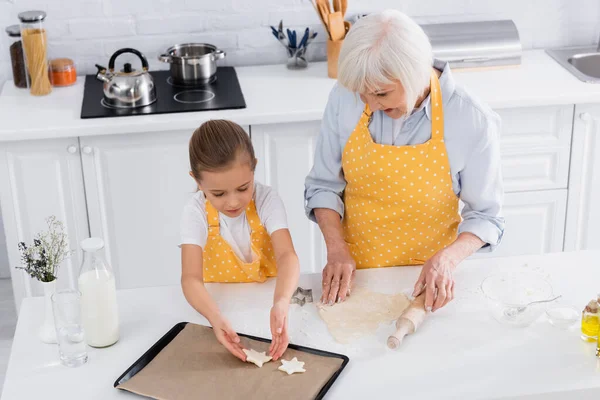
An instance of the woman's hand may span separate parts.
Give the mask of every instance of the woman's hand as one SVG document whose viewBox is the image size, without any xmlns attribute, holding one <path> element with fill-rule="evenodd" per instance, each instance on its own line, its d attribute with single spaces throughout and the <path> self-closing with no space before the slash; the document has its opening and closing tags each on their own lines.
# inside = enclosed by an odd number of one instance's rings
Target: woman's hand
<svg viewBox="0 0 600 400">
<path fill-rule="evenodd" d="M 336 301 L 341 302 L 345 300 L 348 295 L 350 295 L 351 287 L 355 274 L 356 266 L 355 262 L 351 255 L 347 245 L 344 243 L 335 249 L 328 249 L 328 261 L 323 271 L 322 288 L 322 293 L 321 302 L 326 304 L 333 305 Z"/>
<path fill-rule="evenodd" d="M 277 301 L 272 307 L 270 315 L 270 324 L 272 336 L 272 341 L 269 350 L 269 354 L 275 362 L 281 357 L 287 348 L 289 343 L 289 339 L 287 325 L 287 319 L 289 304 L 289 302 L 281 301 Z"/>
<path fill-rule="evenodd" d="M 427 311 L 435 311 L 449 303 L 454 297 L 454 285 L 453 272 L 459 263 L 482 247 L 485 243 L 477 236 L 469 232 L 461 232 L 455 241 L 447 247 L 439 251 L 424 264 L 419 278 L 415 285 L 413 296 L 420 294 L 425 287 L 426 293 L 425 307 Z"/>
<path fill-rule="evenodd" d="M 246 356 L 242 349 L 244 348 L 240 343 L 240 339 L 236 332 L 232 328 L 228 321 L 223 318 L 219 318 L 215 323 L 211 323 L 215 335 L 218 341 L 232 354 L 236 357 L 245 362 L 246 360 Z"/>
<path fill-rule="evenodd" d="M 454 297 L 454 284 L 453 273 L 458 262 L 444 249 L 439 251 L 423 265 L 420 276 L 415 285 L 413 295 L 415 297 L 421 293 L 425 287 L 426 292 L 425 297 L 425 307 L 426 311 L 436 311 L 450 302 Z"/>
</svg>

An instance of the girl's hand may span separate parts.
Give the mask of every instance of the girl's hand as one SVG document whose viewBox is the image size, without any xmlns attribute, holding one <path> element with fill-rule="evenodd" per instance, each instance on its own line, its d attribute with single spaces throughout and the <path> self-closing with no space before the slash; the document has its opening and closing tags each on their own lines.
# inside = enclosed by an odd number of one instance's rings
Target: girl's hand
<svg viewBox="0 0 600 400">
<path fill-rule="evenodd" d="M 426 311 L 436 311 L 450 302 L 454 297 L 454 285 L 453 272 L 458 263 L 450 254 L 446 253 L 445 249 L 438 252 L 433 256 L 423 265 L 420 276 L 415 285 L 413 296 L 419 295 L 425 287 L 425 307 Z"/>
<path fill-rule="evenodd" d="M 274 361 L 278 360 L 283 354 L 287 348 L 289 343 L 289 339 L 287 327 L 287 317 L 289 304 L 283 301 L 278 301 L 272 307 L 270 315 L 270 324 L 272 336 L 272 340 L 269 353 L 273 358 Z"/>
<path fill-rule="evenodd" d="M 241 360 L 245 362 L 246 360 L 246 354 L 242 351 L 243 347 L 240 343 L 240 339 L 236 332 L 232 328 L 228 321 L 223 318 L 221 318 L 214 323 L 211 323 L 215 335 L 218 341 L 233 355 Z"/>
</svg>

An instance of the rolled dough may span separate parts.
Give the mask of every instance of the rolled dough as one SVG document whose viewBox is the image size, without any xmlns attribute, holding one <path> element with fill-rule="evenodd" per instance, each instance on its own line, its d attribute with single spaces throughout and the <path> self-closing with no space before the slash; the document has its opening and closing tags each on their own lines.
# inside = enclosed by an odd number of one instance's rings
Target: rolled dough
<svg viewBox="0 0 600 400">
<path fill-rule="evenodd" d="M 380 323 L 389 323 L 398 319 L 404 310 L 410 305 L 410 301 L 406 295 L 402 293 L 391 295 L 369 291 L 367 288 L 357 287 L 353 291 L 351 296 L 347 297 L 343 303 L 338 303 L 331 306 L 318 304 L 319 314 L 327 326 L 329 331 L 336 341 L 345 344 L 364 336 L 375 333 Z"/>
</svg>

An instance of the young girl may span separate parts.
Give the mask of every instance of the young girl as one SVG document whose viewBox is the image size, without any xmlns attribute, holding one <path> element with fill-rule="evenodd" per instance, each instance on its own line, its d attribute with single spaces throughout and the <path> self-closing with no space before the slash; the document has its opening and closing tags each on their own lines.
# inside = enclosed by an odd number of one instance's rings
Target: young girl
<svg viewBox="0 0 600 400">
<path fill-rule="evenodd" d="M 288 347 L 287 316 L 290 300 L 297 286 L 299 274 L 299 264 L 287 225 L 286 213 L 282 201 L 272 189 L 254 181 L 254 171 L 257 162 L 251 142 L 245 131 L 238 124 L 223 120 L 212 120 L 201 125 L 194 133 L 189 143 L 190 173 L 200 190 L 190 200 L 184 208 L 181 225 L 182 275 L 182 288 L 187 301 L 209 321 L 219 342 L 235 356 L 245 361 L 246 357 L 237 335 L 205 288 L 204 282 L 263 282 L 269 277 L 277 276 L 273 305 L 270 315 L 270 326 L 272 338 L 269 354 L 277 361 Z"/>
</svg>

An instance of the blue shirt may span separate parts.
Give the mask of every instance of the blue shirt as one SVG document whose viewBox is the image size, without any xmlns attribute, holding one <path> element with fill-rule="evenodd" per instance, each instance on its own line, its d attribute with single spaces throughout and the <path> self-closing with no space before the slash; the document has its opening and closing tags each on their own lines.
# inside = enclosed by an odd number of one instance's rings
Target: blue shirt
<svg viewBox="0 0 600 400">
<path fill-rule="evenodd" d="M 449 65 L 436 59 L 433 66 L 443 72 L 439 78 L 443 101 L 444 119 L 444 138 L 450 165 L 454 193 L 460 198 L 462 220 L 458 233 L 471 232 L 485 242 L 484 251 L 492 251 L 500 242 L 503 235 L 505 222 L 502 216 L 503 190 L 500 162 L 499 134 L 501 121 L 497 113 L 455 83 Z M 313 209 L 318 208 L 334 209 L 343 217 L 344 213 L 343 194 L 346 184 L 341 163 L 343 150 L 361 115 L 365 105 L 358 95 L 336 83 L 330 94 L 323 118 L 317 143 L 314 165 L 305 181 L 305 191 L 306 213 L 311 220 L 315 221 Z M 391 119 L 382 111 L 375 111 L 369 127 L 373 140 L 380 144 L 399 146 L 422 144 L 431 139 L 431 120 L 430 97 L 428 96 L 407 118 Z"/>
</svg>

